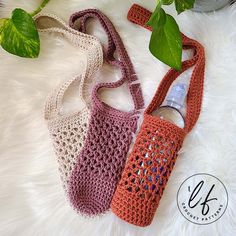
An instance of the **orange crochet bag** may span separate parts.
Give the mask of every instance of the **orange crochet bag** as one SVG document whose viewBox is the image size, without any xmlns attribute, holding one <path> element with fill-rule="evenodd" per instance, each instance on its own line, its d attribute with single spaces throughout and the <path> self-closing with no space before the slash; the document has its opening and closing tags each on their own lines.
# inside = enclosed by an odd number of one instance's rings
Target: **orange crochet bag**
<svg viewBox="0 0 236 236">
<path fill-rule="evenodd" d="M 132 224 L 140 226 L 146 226 L 151 224 L 153 218 L 172 170 L 174 166 L 185 136 L 189 133 L 197 121 L 200 113 L 202 101 L 203 91 L 205 60 L 204 48 L 197 42 L 183 35 L 184 44 L 194 49 L 194 55 L 192 59 L 183 62 L 181 71 L 170 69 L 161 82 L 153 99 L 147 108 L 144 113 L 144 119 L 132 151 L 128 159 L 120 181 L 112 200 L 111 207 L 113 212 L 122 219 Z M 186 106 L 185 127 L 182 129 L 171 123 L 156 116 L 151 113 L 161 106 L 170 87 L 174 80 L 182 73 L 195 65 L 191 78 L 187 97 Z M 139 20 L 141 16 L 141 23 L 136 21 L 136 23 L 143 24 L 149 19 L 151 13 L 145 9 L 142 8 L 144 18 L 138 13 Z M 129 13 L 129 17 L 137 14 Z"/>
</svg>

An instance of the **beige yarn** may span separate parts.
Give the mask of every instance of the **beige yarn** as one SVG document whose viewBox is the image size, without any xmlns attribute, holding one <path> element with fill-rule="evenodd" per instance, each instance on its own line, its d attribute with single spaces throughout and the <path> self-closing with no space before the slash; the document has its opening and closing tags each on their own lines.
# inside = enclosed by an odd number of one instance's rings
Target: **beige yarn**
<svg viewBox="0 0 236 236">
<path fill-rule="evenodd" d="M 85 87 L 85 83 L 91 81 L 92 77 L 99 69 L 103 63 L 103 56 L 102 47 L 99 41 L 93 36 L 87 35 L 74 30 L 67 25 L 60 19 L 56 16 L 51 14 L 38 14 L 35 18 L 35 22 L 40 32 L 57 33 L 66 38 L 80 50 L 83 55 L 82 59 L 85 58 L 82 62 L 83 67 L 78 76 L 62 83 L 53 91 L 46 101 L 45 112 L 45 118 L 48 122 L 48 126 L 59 165 L 59 170 L 65 191 L 67 192 L 69 179 L 77 158 L 83 146 L 87 130 L 87 126 L 90 113 L 89 103 L 90 97 L 86 96 Z M 63 97 L 68 88 L 76 81 L 80 83 L 79 86 L 79 95 L 84 107 L 79 111 L 72 114 L 66 115 L 60 113 Z"/>
</svg>

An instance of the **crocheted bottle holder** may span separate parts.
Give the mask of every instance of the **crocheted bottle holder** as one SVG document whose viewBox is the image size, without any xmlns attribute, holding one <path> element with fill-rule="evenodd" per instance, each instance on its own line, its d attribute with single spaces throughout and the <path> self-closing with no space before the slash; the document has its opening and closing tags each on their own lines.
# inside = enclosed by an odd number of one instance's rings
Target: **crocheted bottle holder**
<svg viewBox="0 0 236 236">
<path fill-rule="evenodd" d="M 132 64 L 126 51 L 119 35 L 108 18 L 98 10 L 89 9 L 84 11 L 78 12 L 72 15 L 70 19 L 70 26 L 76 29 L 76 21 L 79 20 L 80 26 L 79 31 L 86 33 L 86 23 L 89 18 L 93 18 L 98 19 L 108 36 L 108 47 L 105 53 L 105 58 L 107 62 L 120 68 L 122 73 L 122 78 L 115 82 L 109 83 L 100 83 L 94 88 L 92 96 L 92 108 L 87 135 L 84 147 L 80 154 L 75 168 L 72 174 L 70 182 L 69 197 L 73 207 L 81 214 L 87 216 L 94 216 L 104 212 L 110 208 L 111 200 L 125 164 L 126 158 L 132 139 L 132 134 L 136 131 L 139 109 L 143 108 L 143 99 L 140 86 L 137 82 L 137 78 Z M 134 104 L 134 110 L 130 112 L 123 112 L 108 105 L 101 101 L 98 96 L 98 91 L 102 88 L 116 88 L 120 86 L 127 81 Z M 115 51 L 118 54 L 119 60 L 114 57 Z"/>
<path fill-rule="evenodd" d="M 95 37 L 87 35 L 72 29 L 56 16 L 51 14 L 38 14 L 35 18 L 36 24 L 40 32 L 56 33 L 66 38 L 80 50 L 81 50 L 81 56 L 83 64 L 82 70 L 77 77 L 64 81 L 51 93 L 46 102 L 45 111 L 45 118 L 48 122 L 48 126 L 59 165 L 60 176 L 65 190 L 67 193 L 69 179 L 79 153 L 83 146 L 85 138 L 90 111 L 88 102 L 89 98 L 86 97 L 85 90 L 85 83 L 92 79 L 92 75 L 103 65 L 103 54 L 101 44 Z M 61 111 L 64 94 L 67 90 L 74 82 L 79 82 L 79 95 L 83 105 L 82 109 L 72 114 L 61 114 L 60 109 Z"/>
<path fill-rule="evenodd" d="M 120 218 L 132 224 L 140 226 L 147 226 L 151 223 L 166 185 L 171 172 L 174 166 L 180 149 L 186 134 L 190 132 L 199 117 L 201 107 L 203 91 L 204 75 L 205 62 L 204 49 L 199 43 L 183 35 L 183 43 L 185 47 L 190 48 L 194 50 L 194 55 L 192 59 L 182 62 L 182 71 L 177 71 L 170 69 L 161 82 L 153 99 L 147 108 L 144 113 L 144 119 L 132 151 L 125 166 L 125 168 L 111 203 L 112 211 Z M 170 86 L 179 75 L 192 66 L 195 66 L 191 77 L 190 84 L 187 96 L 187 107 L 185 123 L 185 127 L 182 129 L 171 123 L 152 114 L 163 102 Z M 139 6 L 134 5 L 129 12 L 128 19 L 145 27 L 145 24 L 151 16 L 151 12 Z"/>
</svg>

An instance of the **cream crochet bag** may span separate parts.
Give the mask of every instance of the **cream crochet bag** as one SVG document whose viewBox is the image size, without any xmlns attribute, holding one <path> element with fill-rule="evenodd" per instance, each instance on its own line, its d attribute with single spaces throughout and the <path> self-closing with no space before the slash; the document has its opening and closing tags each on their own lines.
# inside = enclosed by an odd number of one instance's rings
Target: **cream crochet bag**
<svg viewBox="0 0 236 236">
<path fill-rule="evenodd" d="M 90 82 L 95 72 L 99 70 L 103 63 L 103 56 L 102 47 L 99 41 L 93 36 L 81 33 L 72 29 L 56 16 L 51 14 L 39 14 L 34 18 L 39 32 L 45 32 L 57 34 L 67 39 L 81 51 L 82 65 L 83 70 L 79 71 L 78 76 L 63 82 L 51 93 L 46 102 L 45 111 L 45 118 L 48 122 L 48 126 L 59 165 L 59 170 L 65 191 L 67 192 L 69 179 L 77 158 L 83 146 L 87 130 L 87 126 L 90 113 L 89 102 L 90 98 L 85 94 L 85 83 Z M 61 111 L 63 98 L 66 91 L 74 82 L 79 82 L 79 93 L 80 99 L 83 104 L 83 108 L 78 111 L 71 114 L 62 114 Z"/>
</svg>

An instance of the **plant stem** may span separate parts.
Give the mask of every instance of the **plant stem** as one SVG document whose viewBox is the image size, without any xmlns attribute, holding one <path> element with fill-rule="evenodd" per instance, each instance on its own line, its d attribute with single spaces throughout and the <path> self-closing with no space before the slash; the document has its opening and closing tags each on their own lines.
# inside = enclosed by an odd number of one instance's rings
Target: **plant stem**
<svg viewBox="0 0 236 236">
<path fill-rule="evenodd" d="M 39 7 L 32 13 L 31 14 L 32 17 L 38 14 L 47 4 L 50 0 L 43 0 L 43 1 Z"/>
</svg>

